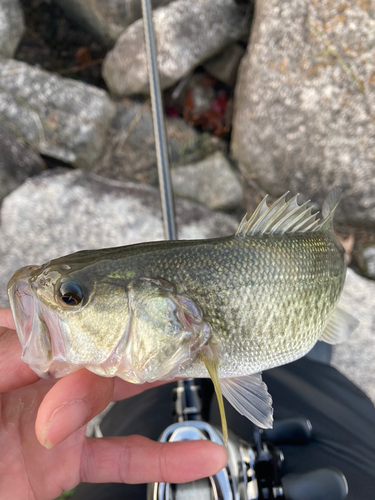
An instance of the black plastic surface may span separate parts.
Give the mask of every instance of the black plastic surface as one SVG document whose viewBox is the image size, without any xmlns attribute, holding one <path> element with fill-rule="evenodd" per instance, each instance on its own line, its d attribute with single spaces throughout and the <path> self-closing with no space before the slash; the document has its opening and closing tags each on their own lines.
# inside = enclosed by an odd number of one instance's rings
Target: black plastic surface
<svg viewBox="0 0 375 500">
<path fill-rule="evenodd" d="M 275 421 L 272 429 L 267 429 L 263 430 L 263 434 L 264 440 L 271 442 L 274 444 L 295 444 L 295 445 L 308 443 L 312 435 L 312 426 L 309 420 L 301 418 L 290 418 L 285 420 Z"/>
<path fill-rule="evenodd" d="M 348 489 L 346 479 L 340 471 L 326 468 L 328 469 L 319 469 L 302 474 L 288 474 L 282 478 L 281 482 L 286 500 L 343 500 L 347 498 Z"/>
</svg>

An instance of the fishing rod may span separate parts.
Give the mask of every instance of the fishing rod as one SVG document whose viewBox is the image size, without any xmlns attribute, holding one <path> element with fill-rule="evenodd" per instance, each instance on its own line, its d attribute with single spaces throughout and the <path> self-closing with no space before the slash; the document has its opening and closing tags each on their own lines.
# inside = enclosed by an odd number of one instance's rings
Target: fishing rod
<svg viewBox="0 0 375 500">
<path fill-rule="evenodd" d="M 174 240 L 178 239 L 175 218 L 174 201 L 172 189 L 169 162 L 167 141 L 164 116 L 164 111 L 159 75 L 152 15 L 152 8 L 150 0 L 142 0 L 142 12 L 143 18 L 147 61 L 152 112 L 156 154 L 161 201 L 164 236 L 164 240 Z M 192 396 L 196 393 L 196 386 L 192 379 L 185 381 L 178 381 L 176 389 L 176 397 L 185 408 L 191 408 L 191 411 L 186 410 L 185 414 L 190 413 L 190 417 L 194 412 L 194 402 L 198 405 L 198 399 Z M 191 389 L 188 397 L 184 387 L 188 384 Z M 193 403 L 190 407 L 186 403 L 186 397 Z"/>
<path fill-rule="evenodd" d="M 247 443 L 232 433 L 227 444 L 228 458 L 227 466 L 212 477 L 180 485 L 172 485 L 168 483 L 149 483 L 147 490 L 147 500 L 251 500 L 270 500 L 274 499 L 295 500 L 319 499 L 324 500 L 344 500 L 347 495 L 347 483 L 342 473 L 336 470 L 320 469 L 302 474 L 290 474 L 280 477 L 280 472 L 284 459 L 282 452 L 274 445 L 279 443 L 300 444 L 309 440 L 312 432 L 311 423 L 304 419 L 289 419 L 289 421 L 276 422 L 273 430 L 260 432 L 254 425 L 253 444 Z M 151 5 L 150 0 L 141 0 L 145 37 L 155 142 L 165 240 L 177 240 L 174 206 L 168 157 L 168 152 L 155 42 Z M 203 403 L 199 383 L 194 379 L 178 381 L 173 393 L 173 411 L 175 423 L 166 428 L 158 441 L 167 442 L 189 440 L 210 440 L 219 444 L 224 444 L 223 434 L 208 423 L 203 420 L 201 413 Z"/>
<path fill-rule="evenodd" d="M 152 112 L 155 140 L 156 154 L 160 191 L 164 232 L 164 238 L 167 240 L 173 240 L 177 239 L 177 232 L 176 228 L 173 195 L 172 191 L 166 134 L 162 99 L 157 61 L 155 40 L 152 17 L 152 9 L 150 0 L 142 0 L 142 10 L 143 16 L 147 58 L 150 90 Z"/>
</svg>

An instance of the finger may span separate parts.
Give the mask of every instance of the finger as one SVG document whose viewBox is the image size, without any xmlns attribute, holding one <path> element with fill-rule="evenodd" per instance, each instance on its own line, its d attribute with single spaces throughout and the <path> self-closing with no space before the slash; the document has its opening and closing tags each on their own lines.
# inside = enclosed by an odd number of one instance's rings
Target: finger
<svg viewBox="0 0 375 500">
<path fill-rule="evenodd" d="M 11 309 L 7 308 L 0 308 L 0 326 L 3 326 L 11 329 L 15 329 L 15 326 L 12 314 Z"/>
<path fill-rule="evenodd" d="M 19 342 L 16 332 L 6 327 L 0 327 L 0 364 L 1 368 L 0 385 L 0 393 L 10 391 L 36 382 L 39 378 L 31 369 L 28 365 L 21 360 L 22 348 Z"/>
<path fill-rule="evenodd" d="M 105 409 L 112 400 L 114 382 L 112 378 L 101 377 L 86 370 L 82 369 L 59 380 L 51 389 L 45 397 L 39 409 L 36 421 L 36 435 L 41 444 L 47 448 L 50 448 L 60 443 L 78 429 L 84 425 L 101 411 Z"/>
<path fill-rule="evenodd" d="M 186 441 L 171 443 L 165 443 L 155 442 L 140 436 L 129 436 L 131 437 L 92 439 L 87 439 L 83 452 L 81 464 L 81 481 L 95 483 L 117 482 L 128 483 L 164 482 L 177 483 L 192 481 L 215 474 L 226 465 L 227 457 L 224 447 L 208 441 Z"/>
</svg>

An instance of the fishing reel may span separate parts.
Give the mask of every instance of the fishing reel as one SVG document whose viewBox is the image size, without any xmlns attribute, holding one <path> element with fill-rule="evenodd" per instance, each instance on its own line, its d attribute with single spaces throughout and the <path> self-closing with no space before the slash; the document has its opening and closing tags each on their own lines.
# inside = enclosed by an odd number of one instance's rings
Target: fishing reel
<svg viewBox="0 0 375 500">
<path fill-rule="evenodd" d="M 254 428 L 253 443 L 248 443 L 230 432 L 228 446 L 228 465 L 214 476 L 185 484 L 153 483 L 148 484 L 146 500 L 318 500 L 344 500 L 347 496 L 348 491 L 346 479 L 340 471 L 333 469 L 318 469 L 302 474 L 292 474 L 282 475 L 284 456 L 276 444 L 306 444 L 312 436 L 312 425 L 307 419 L 290 419 L 274 423 L 274 428 L 269 430 L 261 430 Z M 177 422 L 169 426 L 158 439 L 162 442 L 173 442 L 187 440 L 208 440 L 223 445 L 223 437 L 220 431 L 201 419 L 201 400 L 199 394 L 200 388 L 192 378 L 178 383 L 173 393 L 175 418 Z"/>
</svg>

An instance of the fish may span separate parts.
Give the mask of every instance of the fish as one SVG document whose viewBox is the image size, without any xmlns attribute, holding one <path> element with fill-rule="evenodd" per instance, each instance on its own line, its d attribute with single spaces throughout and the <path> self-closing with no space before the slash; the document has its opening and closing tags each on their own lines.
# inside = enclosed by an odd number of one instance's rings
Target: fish
<svg viewBox="0 0 375 500">
<path fill-rule="evenodd" d="M 129 382 L 138 384 L 179 378 L 210 377 L 214 384 L 221 412 L 224 438 L 228 439 L 222 395 L 242 414 L 261 428 L 272 427 L 273 416 L 272 399 L 261 377 L 262 371 L 291 362 L 307 354 L 319 340 L 334 344 L 346 340 L 358 324 L 357 320 L 337 306 L 346 275 L 345 253 L 333 229 L 333 216 L 341 196 L 341 188 L 333 188 L 323 204 L 321 219 L 306 203 L 299 205 L 298 194 L 287 201 L 288 192 L 268 207 L 266 196 L 249 219 L 245 216 L 234 235 L 204 240 L 159 241 L 106 249 L 81 251 L 43 264 L 23 267 L 14 274 L 8 284 L 8 294 L 18 335 L 23 348 L 22 359 L 41 377 L 61 377 L 82 368 L 107 377 L 117 376 Z"/>
</svg>

